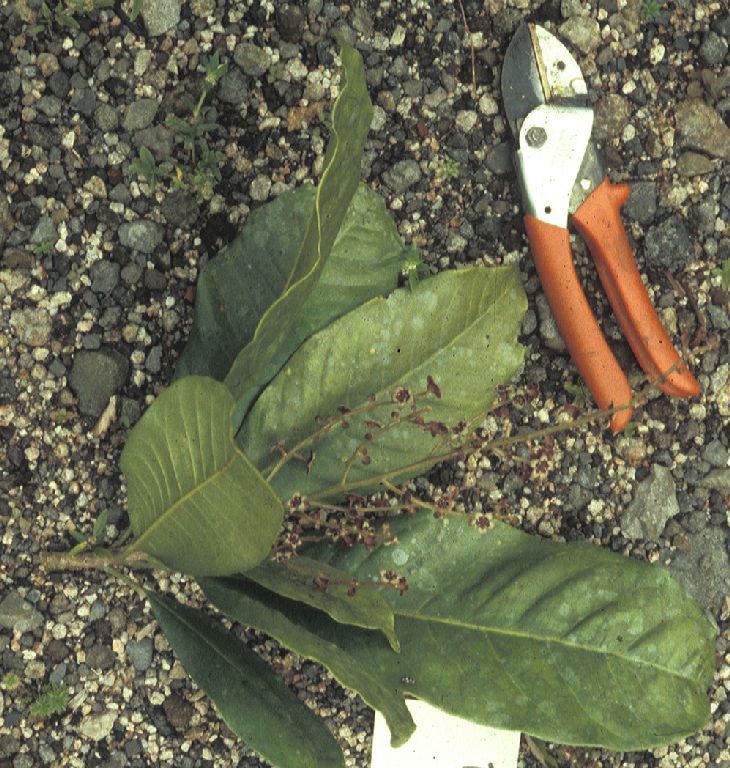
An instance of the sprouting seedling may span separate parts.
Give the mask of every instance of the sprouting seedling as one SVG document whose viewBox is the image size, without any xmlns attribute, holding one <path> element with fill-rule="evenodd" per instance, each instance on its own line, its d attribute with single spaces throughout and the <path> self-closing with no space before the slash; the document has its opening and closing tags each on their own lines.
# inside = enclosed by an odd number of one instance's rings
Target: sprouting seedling
<svg viewBox="0 0 730 768">
<path fill-rule="evenodd" d="M 720 277 L 721 286 L 725 290 L 730 290 L 730 258 L 726 258 L 723 262 L 721 267 L 714 270 L 713 274 Z"/>
<path fill-rule="evenodd" d="M 46 686 L 38 697 L 30 706 L 30 712 L 32 716 L 42 718 L 61 713 L 67 709 L 69 701 L 69 690 L 67 686 L 63 685 L 57 686 Z"/>
<path fill-rule="evenodd" d="M 591 403 L 592 398 L 590 392 L 586 386 L 581 380 L 580 382 L 574 384 L 570 383 L 565 385 L 565 390 L 573 396 L 574 404 L 580 407 L 583 407 Z"/>
<path fill-rule="evenodd" d="M 406 279 L 410 288 L 413 289 L 418 283 L 422 279 L 429 276 L 430 272 L 428 265 L 423 262 L 419 249 L 411 244 L 406 251 L 401 272 Z"/>
<path fill-rule="evenodd" d="M 642 13 L 645 18 L 650 21 L 655 21 L 658 19 L 661 12 L 661 7 L 660 0 L 646 0 L 642 8 Z"/>
<path fill-rule="evenodd" d="M 130 171 L 137 174 L 145 179 L 151 188 L 155 188 L 161 177 L 169 173 L 172 167 L 170 163 L 166 162 L 158 165 L 149 149 L 144 146 L 140 148 L 138 160 L 130 165 Z"/>
</svg>

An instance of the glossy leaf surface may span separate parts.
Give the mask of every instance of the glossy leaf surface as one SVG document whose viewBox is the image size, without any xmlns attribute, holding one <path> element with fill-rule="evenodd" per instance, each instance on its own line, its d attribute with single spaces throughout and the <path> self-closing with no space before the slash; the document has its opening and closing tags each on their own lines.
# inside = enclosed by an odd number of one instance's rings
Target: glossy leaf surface
<svg viewBox="0 0 730 768">
<path fill-rule="evenodd" d="M 151 591 L 145 591 L 152 610 L 172 648 L 190 676 L 209 696 L 230 729 L 250 747 L 278 768 L 344 768 L 345 763 L 338 745 L 322 720 L 309 710 L 274 673 L 269 666 L 251 651 L 228 630 L 205 614 Z"/>
<path fill-rule="evenodd" d="M 200 584 L 209 600 L 220 610 L 244 625 L 265 632 L 290 649 L 327 667 L 342 685 L 358 691 L 368 704 L 382 713 L 388 722 L 394 746 L 398 746 L 406 741 L 414 729 L 413 721 L 401 696 L 393 691 L 372 673 L 366 660 L 353 658 L 336 645 L 307 630 L 299 624 L 291 621 L 271 604 L 272 593 L 246 580 L 237 577 L 222 579 L 202 579 Z"/>
<path fill-rule="evenodd" d="M 192 376 L 178 381 L 160 395 L 132 430 L 122 454 L 121 466 L 127 482 L 129 518 L 136 537 L 126 553 L 144 552 L 172 569 L 196 575 L 226 575 L 255 566 L 266 557 L 279 530 L 283 517 L 283 507 L 267 483 L 233 441 L 230 415 L 235 403 L 224 385 L 208 378 Z"/>
<path fill-rule="evenodd" d="M 280 563 L 268 560 L 245 573 L 245 577 L 274 592 L 322 610 L 338 622 L 382 631 L 393 649 L 398 652 L 400 646 L 395 635 L 393 610 L 378 590 L 369 588 L 353 589 L 354 580 L 348 573 L 300 555 Z"/>
<path fill-rule="evenodd" d="M 295 493 L 341 495 L 344 491 L 343 476 L 350 461 L 347 486 L 359 492 L 376 488 L 382 475 L 403 469 L 403 477 L 425 473 L 430 455 L 437 455 L 445 437 L 404 419 L 410 412 L 410 404 L 401 409 L 401 423 L 388 426 L 395 408 L 392 394 L 401 387 L 416 393 L 425 391 L 429 375 L 440 388 L 441 397 L 426 395 L 415 404 L 426 409 L 422 419 L 451 427 L 484 413 L 494 398 L 496 388 L 510 379 L 521 363 L 523 350 L 516 340 L 527 303 L 515 269 L 482 267 L 444 272 L 409 289 L 398 290 L 385 299 L 379 297 L 350 312 L 305 342 L 261 395 L 244 424 L 237 441 L 267 477 L 278 459 L 271 447 L 280 442 L 290 449 L 318 428 L 318 417 L 334 415 L 343 407 L 368 410 L 347 420 L 349 425 L 332 429 L 308 447 L 315 455 L 310 465 L 291 459 L 272 478 L 272 485 L 283 500 Z M 352 456 L 363 446 L 367 448 L 369 464 Z M 380 407 L 367 406 L 372 395 Z"/>
<path fill-rule="evenodd" d="M 298 253 L 314 208 L 315 187 L 305 186 L 284 194 L 270 203 L 252 212 L 238 237 L 203 269 L 198 281 L 194 322 L 187 344 L 177 364 L 176 378 L 193 374 L 204 375 L 223 380 L 239 352 L 250 342 L 265 311 L 281 295 Z M 307 300 L 298 311 L 299 336 L 306 337 L 372 297 L 388 293 L 396 287 L 405 249 L 381 197 L 361 184 L 354 195 L 321 276 Z"/>
<path fill-rule="evenodd" d="M 714 671 L 714 631 L 697 606 L 665 569 L 634 561 L 587 544 L 564 545 L 538 539 L 501 524 L 482 536 L 460 518 L 444 524 L 424 514 L 392 521 L 391 529 L 399 543 L 367 551 L 363 546 L 337 553 L 327 546 L 308 552 L 364 581 L 390 569 L 407 578 L 410 589 L 402 596 L 391 589 L 384 594 L 394 607 L 401 654 L 394 654 L 378 636 L 340 625 L 290 603 L 288 615 L 378 671 L 383 683 L 404 694 L 412 694 L 457 715 L 492 726 L 523 731 L 553 742 L 602 746 L 618 750 L 637 750 L 675 742 L 705 726 L 710 714 L 706 690 Z"/>
<path fill-rule="evenodd" d="M 372 115 L 372 106 L 368 96 L 362 59 L 355 49 L 343 42 L 341 48 L 345 83 L 333 107 L 332 134 L 325 159 L 325 167 L 316 193 L 315 206 L 306 233 L 282 294 L 266 311 L 258 325 L 252 340 L 238 355 L 224 380 L 237 402 L 233 425 L 237 430 L 251 404 L 306 336 L 306 331 L 298 322 L 299 313 L 319 280 L 359 182 L 361 156 Z"/>
</svg>

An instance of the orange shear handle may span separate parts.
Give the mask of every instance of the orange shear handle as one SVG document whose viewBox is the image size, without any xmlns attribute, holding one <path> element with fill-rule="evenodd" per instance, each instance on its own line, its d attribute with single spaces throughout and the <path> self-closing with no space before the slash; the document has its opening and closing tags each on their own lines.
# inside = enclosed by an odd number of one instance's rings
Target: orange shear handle
<svg viewBox="0 0 730 768">
<path fill-rule="evenodd" d="M 568 229 L 544 222 L 526 214 L 524 223 L 533 256 L 544 291 L 561 335 L 581 376 L 599 407 L 603 409 L 624 405 L 630 402 L 632 395 L 627 379 L 606 341 L 589 306 L 575 270 L 570 246 Z M 628 407 L 614 413 L 610 427 L 616 432 L 622 430 L 631 419 L 632 410 Z"/>
<path fill-rule="evenodd" d="M 678 397 L 691 397 L 700 393 L 699 384 L 678 355 L 652 305 L 635 262 L 620 216 L 620 208 L 629 196 L 630 188 L 624 184 L 614 185 L 606 178 L 591 194 L 572 217 L 573 224 L 588 244 L 601 281 L 622 330 L 641 367 L 664 393 Z"/>
</svg>

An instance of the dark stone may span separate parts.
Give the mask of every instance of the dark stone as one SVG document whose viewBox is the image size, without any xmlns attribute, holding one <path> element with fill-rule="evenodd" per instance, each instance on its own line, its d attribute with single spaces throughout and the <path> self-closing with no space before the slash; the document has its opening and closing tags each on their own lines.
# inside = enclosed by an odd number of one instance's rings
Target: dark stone
<svg viewBox="0 0 730 768">
<path fill-rule="evenodd" d="M 191 704 L 179 695 L 173 693 L 165 699 L 162 705 L 169 724 L 178 731 L 183 731 L 187 729 L 194 714 L 195 710 Z"/>
<path fill-rule="evenodd" d="M 656 183 L 652 181 L 639 181 L 632 184 L 630 196 L 624 207 L 626 214 L 634 220 L 642 224 L 648 224 L 652 222 L 656 213 L 657 207 L 657 198 Z"/>
<path fill-rule="evenodd" d="M 86 663 L 91 667 L 95 669 L 106 670 L 111 668 L 114 664 L 116 656 L 114 652 L 110 646 L 97 643 L 88 650 L 86 656 Z"/>
<path fill-rule="evenodd" d="M 304 29 L 305 19 L 303 11 L 296 5 L 289 3 L 285 3 L 277 8 L 276 15 L 276 27 L 282 39 L 291 43 L 298 43 L 301 39 Z"/>
<path fill-rule="evenodd" d="M 49 86 L 52 93 L 59 98 L 66 98 L 70 90 L 70 81 L 68 75 L 60 70 L 51 75 L 49 82 Z"/>
<path fill-rule="evenodd" d="M 681 217 L 674 215 L 648 230 L 644 243 L 645 260 L 648 265 L 657 268 L 676 270 L 694 257 L 694 252 L 691 239 Z"/>
<path fill-rule="evenodd" d="M 69 378 L 69 385 L 79 398 L 79 410 L 86 415 L 97 417 L 102 413 L 112 395 L 124 386 L 129 368 L 129 360 L 115 350 L 107 348 L 99 351 L 80 351 L 75 355 Z"/>
</svg>

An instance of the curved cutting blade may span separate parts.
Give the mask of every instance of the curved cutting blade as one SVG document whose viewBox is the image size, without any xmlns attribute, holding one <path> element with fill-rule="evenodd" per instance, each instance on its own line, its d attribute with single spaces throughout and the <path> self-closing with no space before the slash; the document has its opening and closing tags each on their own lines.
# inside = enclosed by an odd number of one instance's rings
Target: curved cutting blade
<svg viewBox="0 0 730 768">
<path fill-rule="evenodd" d="M 587 88 L 578 64 L 564 45 L 541 25 L 522 23 L 513 37 L 506 52 L 501 75 L 502 94 L 506 113 L 513 135 L 517 137 L 524 118 L 534 109 L 542 104 L 553 103 L 564 105 L 587 105 Z"/>
</svg>

